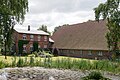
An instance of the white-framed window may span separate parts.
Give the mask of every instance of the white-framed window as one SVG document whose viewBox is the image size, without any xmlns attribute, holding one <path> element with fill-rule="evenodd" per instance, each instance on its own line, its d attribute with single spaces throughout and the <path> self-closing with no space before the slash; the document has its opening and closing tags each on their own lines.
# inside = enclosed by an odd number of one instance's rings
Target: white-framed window
<svg viewBox="0 0 120 80">
<path fill-rule="evenodd" d="M 98 56 L 103 56 L 103 55 L 102 51 L 99 51 L 98 54 Z"/>
<path fill-rule="evenodd" d="M 92 55 L 92 51 L 88 51 L 88 55 L 91 56 Z"/>
<path fill-rule="evenodd" d="M 41 36 L 39 34 L 38 36 L 38 41 L 40 41 L 41 40 Z"/>
<path fill-rule="evenodd" d="M 23 45 L 23 51 L 26 52 L 26 45 Z"/>
<path fill-rule="evenodd" d="M 26 34 L 23 34 L 23 40 L 26 40 Z"/>
<path fill-rule="evenodd" d="M 44 41 L 47 41 L 47 36 L 44 36 Z"/>
<path fill-rule="evenodd" d="M 30 51 L 33 51 L 33 45 L 30 45 Z"/>
<path fill-rule="evenodd" d="M 34 35 L 30 35 L 30 40 L 33 40 L 34 39 Z"/>
<path fill-rule="evenodd" d="M 44 48 L 47 48 L 47 45 L 44 45 Z"/>
</svg>

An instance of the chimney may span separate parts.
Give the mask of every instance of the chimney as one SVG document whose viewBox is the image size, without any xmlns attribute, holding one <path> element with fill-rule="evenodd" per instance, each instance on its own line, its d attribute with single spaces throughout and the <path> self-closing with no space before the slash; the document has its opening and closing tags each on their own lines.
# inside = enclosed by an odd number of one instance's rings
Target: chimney
<svg viewBox="0 0 120 80">
<path fill-rule="evenodd" d="M 30 31 L 30 25 L 28 25 L 28 31 Z"/>
</svg>

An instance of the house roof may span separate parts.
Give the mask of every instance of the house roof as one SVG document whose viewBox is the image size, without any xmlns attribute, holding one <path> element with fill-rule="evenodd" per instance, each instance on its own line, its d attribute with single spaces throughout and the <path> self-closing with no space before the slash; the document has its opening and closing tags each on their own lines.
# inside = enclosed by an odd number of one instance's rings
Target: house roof
<svg viewBox="0 0 120 80">
<path fill-rule="evenodd" d="M 65 26 L 63 26 L 57 31 L 53 34 L 52 39 L 55 41 L 54 46 L 55 47 L 62 49 L 74 49 L 89 50 L 108 50 L 107 45 L 107 41 L 105 37 L 106 31 L 107 33 L 106 21 L 104 21 L 100 20 L 99 23 L 96 21 L 90 21 L 82 23 L 76 24 Z"/>
<path fill-rule="evenodd" d="M 31 34 L 36 34 L 45 35 L 49 35 L 49 34 L 41 30 L 37 30 L 31 29 L 33 30 L 28 31 L 28 29 L 15 29 L 18 33 L 22 33 Z"/>
</svg>

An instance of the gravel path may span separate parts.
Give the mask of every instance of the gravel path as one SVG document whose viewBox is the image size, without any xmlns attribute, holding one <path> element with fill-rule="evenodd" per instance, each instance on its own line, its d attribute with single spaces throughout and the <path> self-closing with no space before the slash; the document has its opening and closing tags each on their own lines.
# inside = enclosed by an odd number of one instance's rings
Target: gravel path
<svg viewBox="0 0 120 80">
<path fill-rule="evenodd" d="M 0 80 L 80 80 L 82 76 L 83 77 L 86 76 L 91 71 L 76 71 L 66 70 L 50 69 L 39 67 L 31 67 L 33 68 L 27 67 L 23 67 L 25 68 L 10 68 L 0 69 L 0 76 Z M 120 80 L 120 75 L 115 76 L 115 75 L 107 73 L 103 73 L 104 76 L 113 80 Z M 5 75 L 7 75 L 6 79 L 5 77 L 4 74 Z M 2 75 L 4 79 L 1 79 L 2 77 Z"/>
</svg>

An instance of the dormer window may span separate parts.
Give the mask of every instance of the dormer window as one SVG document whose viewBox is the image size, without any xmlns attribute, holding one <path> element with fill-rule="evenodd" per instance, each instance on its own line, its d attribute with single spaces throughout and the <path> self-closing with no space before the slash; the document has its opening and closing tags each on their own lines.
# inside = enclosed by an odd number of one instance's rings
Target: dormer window
<svg viewBox="0 0 120 80">
<path fill-rule="evenodd" d="M 23 34 L 23 40 L 26 40 L 26 34 Z"/>
<path fill-rule="evenodd" d="M 30 35 L 30 40 L 32 40 L 33 42 L 34 36 L 35 35 Z"/>
</svg>

